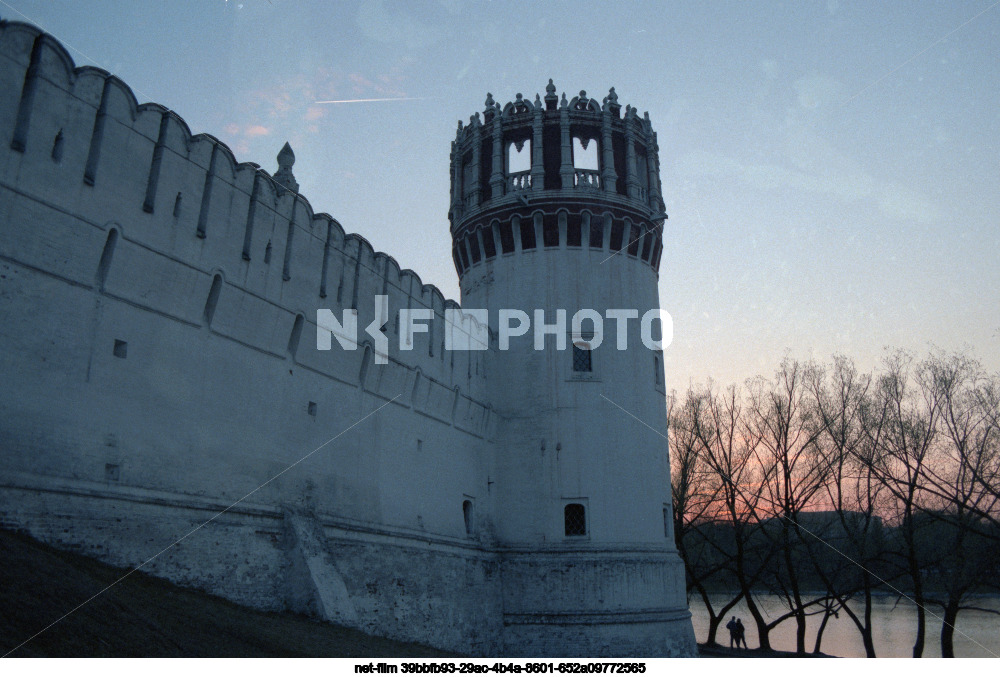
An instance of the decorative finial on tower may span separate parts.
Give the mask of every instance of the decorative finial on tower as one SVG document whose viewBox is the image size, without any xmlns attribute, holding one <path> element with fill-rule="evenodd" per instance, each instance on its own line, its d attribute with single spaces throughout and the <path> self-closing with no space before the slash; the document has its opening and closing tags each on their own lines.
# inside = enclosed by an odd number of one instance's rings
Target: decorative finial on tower
<svg viewBox="0 0 1000 677">
<path fill-rule="evenodd" d="M 556 93 L 556 88 L 552 79 L 549 79 L 548 84 L 546 87 L 545 106 L 547 110 L 555 110 L 558 102 L 558 97 Z"/>
<path fill-rule="evenodd" d="M 562 95 L 560 103 L 560 108 L 568 108 L 568 101 L 565 92 L 563 92 Z"/>
<path fill-rule="evenodd" d="M 617 119 L 621 107 L 618 101 L 618 97 L 614 87 L 610 87 L 608 95 L 604 100 L 604 112 L 611 115 Z"/>
<path fill-rule="evenodd" d="M 488 92 L 483 113 L 485 121 L 488 124 L 492 122 L 496 116 L 497 112 L 497 107 L 492 95 L 490 92 Z"/>
<path fill-rule="evenodd" d="M 536 93 L 536 97 L 535 100 L 534 105 L 537 110 L 541 110 L 543 109 L 543 105 L 540 98 L 539 94 Z"/>
<path fill-rule="evenodd" d="M 289 143 L 287 141 L 277 155 L 278 169 L 274 174 L 273 178 L 278 185 L 278 194 L 282 194 L 287 190 L 297 194 L 299 190 L 299 184 L 295 179 L 292 171 L 292 167 L 295 161 L 295 156 Z"/>
<path fill-rule="evenodd" d="M 288 168 L 290 170 L 295 161 L 295 155 L 287 140 L 277 156 L 277 158 L 279 165 L 279 169 Z"/>
</svg>

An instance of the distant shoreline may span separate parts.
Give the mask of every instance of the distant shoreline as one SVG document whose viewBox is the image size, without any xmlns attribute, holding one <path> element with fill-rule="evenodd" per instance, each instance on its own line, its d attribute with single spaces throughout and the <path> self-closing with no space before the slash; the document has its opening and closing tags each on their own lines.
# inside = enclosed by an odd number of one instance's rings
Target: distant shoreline
<svg viewBox="0 0 1000 677">
<path fill-rule="evenodd" d="M 721 644 L 711 645 L 699 642 L 698 647 L 700 657 L 709 658 L 839 658 L 825 653 L 815 654 L 811 653 L 799 654 L 794 652 L 777 650 L 745 649 L 731 649 Z"/>
</svg>

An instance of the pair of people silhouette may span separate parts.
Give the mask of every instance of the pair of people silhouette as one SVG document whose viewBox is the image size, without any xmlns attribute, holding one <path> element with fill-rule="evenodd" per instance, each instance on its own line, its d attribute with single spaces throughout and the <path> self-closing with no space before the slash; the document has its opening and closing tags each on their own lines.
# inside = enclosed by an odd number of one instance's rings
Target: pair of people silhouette
<svg viewBox="0 0 1000 677">
<path fill-rule="evenodd" d="M 741 619 L 732 616 L 731 620 L 727 623 L 726 627 L 729 631 L 730 635 L 730 648 L 732 648 L 735 642 L 735 648 L 739 649 L 742 642 L 743 648 L 748 648 L 746 643 L 745 634 L 745 628 Z"/>
</svg>

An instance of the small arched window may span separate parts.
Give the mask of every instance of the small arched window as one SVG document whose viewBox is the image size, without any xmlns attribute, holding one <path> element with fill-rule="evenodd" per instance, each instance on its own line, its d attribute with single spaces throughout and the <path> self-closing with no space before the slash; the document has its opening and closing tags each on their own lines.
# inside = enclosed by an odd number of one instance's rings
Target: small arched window
<svg viewBox="0 0 1000 677">
<path fill-rule="evenodd" d="M 622 249 L 624 238 L 624 223 L 616 220 L 612 222 L 610 236 L 610 247 L 611 251 L 619 251 Z"/>
<path fill-rule="evenodd" d="M 587 533 L 586 510 L 584 505 L 577 503 L 569 503 L 564 508 L 564 514 L 565 536 L 585 536 Z"/>
<path fill-rule="evenodd" d="M 367 377 L 372 359 L 372 350 L 370 346 L 365 346 L 359 377 L 360 387 L 365 388 Z"/>
<path fill-rule="evenodd" d="M 500 224 L 500 234 L 501 248 L 503 253 L 510 253 L 514 251 L 515 247 L 514 236 L 510 221 Z"/>
<path fill-rule="evenodd" d="M 508 176 L 524 172 L 530 172 L 531 168 L 531 140 L 528 138 L 508 143 L 507 164 L 507 172 Z"/>
<path fill-rule="evenodd" d="M 589 239 L 590 247 L 596 249 L 603 249 L 604 237 L 604 221 L 603 217 L 596 216 L 592 216 L 590 222 L 590 232 Z"/>
<path fill-rule="evenodd" d="M 582 220 L 580 214 L 570 214 L 567 220 L 567 236 L 566 243 L 568 247 L 580 247 L 582 238 Z"/>
<path fill-rule="evenodd" d="M 483 245 L 485 259 L 490 259 L 496 256 L 496 248 L 494 236 L 494 231 L 492 225 L 490 226 L 486 226 L 480 229 Z"/>
<path fill-rule="evenodd" d="M 473 265 L 481 261 L 481 255 L 478 240 L 476 233 L 472 232 L 467 237 L 467 242 L 471 255 Z"/>
<path fill-rule="evenodd" d="M 595 141 L 591 146 L 593 139 L 587 136 L 579 137 L 572 138 L 572 155 L 574 168 L 584 170 L 595 171 L 599 171 L 599 160 L 598 145 Z"/>
<path fill-rule="evenodd" d="M 521 249 L 523 250 L 534 249 L 536 245 L 535 230 L 533 219 L 525 219 L 520 224 Z"/>
<path fill-rule="evenodd" d="M 467 535 L 472 535 L 474 530 L 474 511 L 473 502 L 470 500 L 464 500 L 462 505 L 465 529 Z"/>
<path fill-rule="evenodd" d="M 543 247 L 556 247 L 560 246 L 560 236 L 558 224 L 558 216 L 554 214 L 547 214 L 543 216 Z"/>
</svg>

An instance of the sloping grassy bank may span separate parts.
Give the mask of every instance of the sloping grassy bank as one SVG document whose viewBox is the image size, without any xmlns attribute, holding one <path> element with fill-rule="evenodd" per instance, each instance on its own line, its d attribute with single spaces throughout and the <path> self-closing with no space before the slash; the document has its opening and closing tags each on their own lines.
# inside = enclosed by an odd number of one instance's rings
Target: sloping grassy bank
<svg viewBox="0 0 1000 677">
<path fill-rule="evenodd" d="M 248 609 L 211 595 L 180 587 L 137 571 L 15 650 L 10 656 L 111 657 L 292 657 L 296 656 L 359 657 L 443 656 L 448 654 L 420 645 L 393 641 L 286 613 L 267 613 Z M 55 550 L 26 536 L 0 530 L 0 655 L 4 655 L 127 573 L 84 556 Z"/>
</svg>

